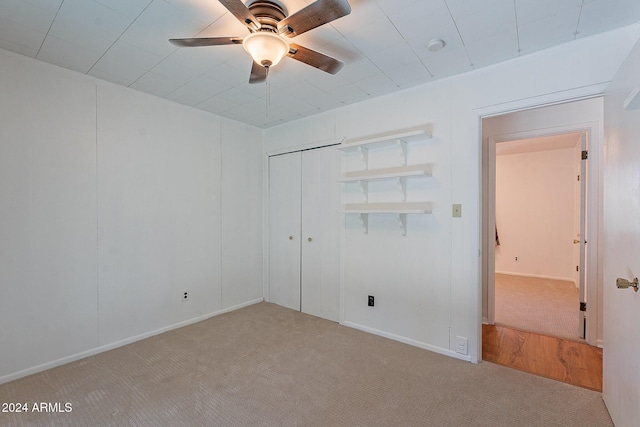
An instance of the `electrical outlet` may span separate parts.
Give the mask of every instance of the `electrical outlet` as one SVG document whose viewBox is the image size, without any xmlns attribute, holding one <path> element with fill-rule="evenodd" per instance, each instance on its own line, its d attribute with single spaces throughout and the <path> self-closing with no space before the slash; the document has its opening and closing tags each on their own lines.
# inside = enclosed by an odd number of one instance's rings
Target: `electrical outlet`
<svg viewBox="0 0 640 427">
<path fill-rule="evenodd" d="M 468 353 L 468 338 L 464 337 L 457 336 L 456 347 L 456 352 L 460 354 L 467 355 Z"/>
<path fill-rule="evenodd" d="M 189 297 L 189 293 L 188 291 L 184 291 L 182 295 L 182 301 L 188 301 Z"/>
<path fill-rule="evenodd" d="M 369 307 L 373 307 L 374 305 L 374 296 L 370 295 L 368 297 L 368 305 Z"/>
</svg>

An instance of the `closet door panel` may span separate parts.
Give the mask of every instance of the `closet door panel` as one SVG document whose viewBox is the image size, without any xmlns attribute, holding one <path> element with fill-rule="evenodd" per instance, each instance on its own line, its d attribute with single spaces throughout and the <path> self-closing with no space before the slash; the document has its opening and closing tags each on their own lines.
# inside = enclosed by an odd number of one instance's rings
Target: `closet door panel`
<svg viewBox="0 0 640 427">
<path fill-rule="evenodd" d="M 269 301 L 296 310 L 301 310 L 300 300 L 301 218 L 301 153 L 297 152 L 270 157 L 269 160 Z"/>
<path fill-rule="evenodd" d="M 342 224 L 341 207 L 341 188 L 338 180 L 341 174 L 341 156 L 336 147 L 327 147 L 302 152 L 302 286 L 301 311 L 331 320 L 339 321 L 340 228 Z"/>
</svg>

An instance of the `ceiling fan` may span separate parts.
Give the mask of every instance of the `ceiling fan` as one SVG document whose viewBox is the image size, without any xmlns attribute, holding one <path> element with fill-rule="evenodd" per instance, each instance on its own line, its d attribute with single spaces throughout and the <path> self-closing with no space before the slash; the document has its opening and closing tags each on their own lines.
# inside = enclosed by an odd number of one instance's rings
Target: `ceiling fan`
<svg viewBox="0 0 640 427">
<path fill-rule="evenodd" d="M 269 68 L 276 65 L 285 55 L 331 74 L 335 74 L 345 65 L 342 61 L 293 43 L 288 43 L 287 38 L 291 38 L 351 13 L 351 8 L 347 0 L 317 0 L 288 17 L 285 7 L 273 0 L 255 0 L 246 5 L 240 0 L 219 0 L 222 5 L 247 27 L 251 34 L 244 38 L 238 37 L 214 37 L 170 39 L 169 41 L 175 45 L 183 47 L 211 46 L 237 44 L 242 44 L 245 50 L 252 56 L 253 60 L 249 83 L 259 83 L 266 80 Z"/>
</svg>

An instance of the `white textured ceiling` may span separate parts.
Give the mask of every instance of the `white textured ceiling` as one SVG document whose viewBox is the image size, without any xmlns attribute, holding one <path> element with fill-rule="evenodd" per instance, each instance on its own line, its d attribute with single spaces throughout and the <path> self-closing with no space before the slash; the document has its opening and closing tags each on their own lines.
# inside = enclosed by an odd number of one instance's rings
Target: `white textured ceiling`
<svg viewBox="0 0 640 427">
<path fill-rule="evenodd" d="M 296 37 L 293 42 L 343 60 L 347 65 L 336 75 L 330 75 L 287 57 L 270 72 L 270 102 L 267 108 L 266 84 L 248 85 L 251 60 L 240 45 L 191 48 L 176 48 L 167 39 L 206 36 L 245 36 L 249 32 L 216 0 L 0 0 L 0 48 L 8 50 L 253 125 L 264 128 L 416 85 L 489 65 L 590 35 L 635 23 L 640 20 L 640 0 L 349 0 L 352 10 L 350 15 Z M 291 15 L 313 0 L 280 0 Z M 446 47 L 435 54 L 427 49 L 428 42 L 436 37 L 445 40 Z"/>
</svg>

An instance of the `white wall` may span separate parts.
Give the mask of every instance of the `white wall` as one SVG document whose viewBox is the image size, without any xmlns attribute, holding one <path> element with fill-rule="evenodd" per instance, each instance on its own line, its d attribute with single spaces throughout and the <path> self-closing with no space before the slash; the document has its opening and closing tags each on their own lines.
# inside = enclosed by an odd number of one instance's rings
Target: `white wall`
<svg viewBox="0 0 640 427">
<path fill-rule="evenodd" d="M 633 50 L 609 87 L 605 99 L 605 146 L 604 259 L 604 277 L 605 343 L 603 365 L 603 389 L 604 399 L 616 427 L 627 427 L 636 426 L 640 417 L 640 370 L 637 362 L 640 351 L 640 292 L 636 293 L 630 289 L 618 290 L 614 281 L 619 277 L 631 280 L 640 275 L 640 178 L 640 110 L 623 110 L 623 104 L 629 93 L 640 85 L 640 43 Z"/>
<path fill-rule="evenodd" d="M 448 354 L 454 355 L 456 336 L 469 337 L 470 360 L 478 360 L 481 310 L 480 252 L 480 115 L 526 107 L 601 91 L 614 74 L 638 36 L 637 27 L 631 27 L 592 38 L 587 38 L 552 49 L 446 80 L 421 86 L 269 129 L 265 133 L 265 151 L 324 140 L 364 136 L 426 124 L 434 136 L 427 161 L 434 164 L 435 187 L 429 191 L 434 207 L 433 215 L 417 220 L 411 216 L 407 237 L 403 237 L 399 230 L 371 227 L 368 235 L 346 229 L 345 249 L 344 318 L 345 323 Z M 382 293 L 373 310 L 366 310 L 366 295 L 372 289 Z M 451 203 L 462 203 L 462 218 L 451 219 Z M 369 281 L 355 279 L 362 273 Z"/>
<path fill-rule="evenodd" d="M 98 85 L 98 113 L 97 154 L 98 176 L 98 245 L 99 333 L 101 344 L 116 342 L 221 309 L 220 182 L 220 123 L 208 114 L 180 108 L 125 88 Z M 189 290 L 190 301 L 183 303 L 181 297 L 184 290 Z"/>
<path fill-rule="evenodd" d="M 572 242 L 574 238 L 576 177 L 575 173 L 576 153 L 574 148 L 558 149 L 496 156 L 496 220 L 501 244 L 495 248 L 495 266 L 496 272 L 511 274 L 573 281 L 575 270 L 574 247 Z"/>
<path fill-rule="evenodd" d="M 16 55 L 0 51 L 0 208 L 0 379 L 12 373 L 99 346 L 98 330 L 97 245 L 96 146 L 95 141 L 96 119 L 95 85 L 87 80 L 77 80 L 69 73 L 53 67 L 41 65 Z M 65 108 L 57 108 L 42 99 L 61 100 Z"/>
<path fill-rule="evenodd" d="M 222 118 L 221 129 L 222 152 L 221 223 L 222 278 L 221 295 L 222 307 L 232 307 L 263 296 L 262 261 L 262 185 L 263 181 L 262 160 L 262 145 L 257 143 L 262 141 L 262 130 Z"/>
<path fill-rule="evenodd" d="M 0 118 L 0 283 L 3 297 L 0 301 L 0 383 L 130 341 L 262 298 L 261 263 L 262 131 L 202 112 L 14 54 L 0 50 Z M 189 302 L 180 301 L 184 290 L 190 293 Z M 229 235 L 239 229 L 240 240 Z"/>
</svg>

